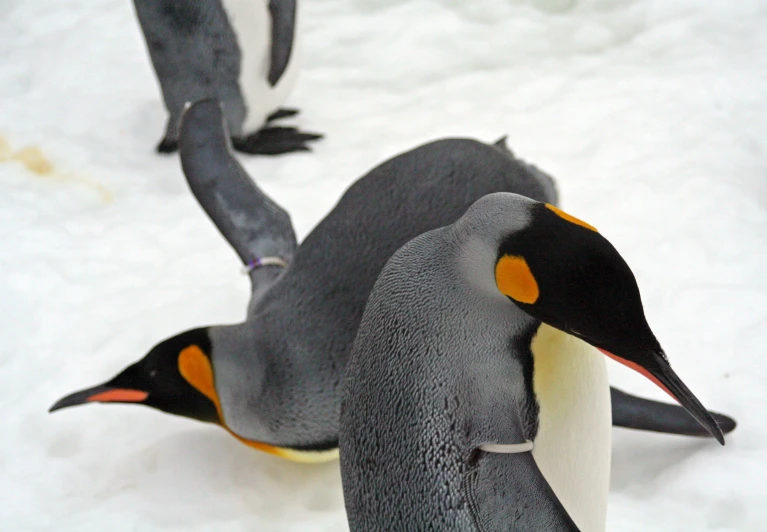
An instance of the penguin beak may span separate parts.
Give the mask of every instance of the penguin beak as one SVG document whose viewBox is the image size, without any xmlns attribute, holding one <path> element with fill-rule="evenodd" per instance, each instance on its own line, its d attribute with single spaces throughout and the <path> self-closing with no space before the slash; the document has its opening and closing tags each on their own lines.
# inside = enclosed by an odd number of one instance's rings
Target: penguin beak
<svg viewBox="0 0 767 532">
<path fill-rule="evenodd" d="M 149 396 L 148 392 L 138 390 L 114 387 L 107 385 L 100 385 L 95 387 L 73 393 L 57 401 L 49 410 L 50 413 L 60 409 L 92 402 L 142 403 Z"/>
<path fill-rule="evenodd" d="M 643 375 L 653 382 L 668 394 L 691 414 L 721 445 L 725 444 L 724 437 L 721 429 L 713 417 L 688 388 L 672 369 L 665 355 L 662 350 L 653 351 L 640 357 L 648 363 L 640 364 L 618 356 L 606 350 L 598 348 L 603 354 Z"/>
</svg>

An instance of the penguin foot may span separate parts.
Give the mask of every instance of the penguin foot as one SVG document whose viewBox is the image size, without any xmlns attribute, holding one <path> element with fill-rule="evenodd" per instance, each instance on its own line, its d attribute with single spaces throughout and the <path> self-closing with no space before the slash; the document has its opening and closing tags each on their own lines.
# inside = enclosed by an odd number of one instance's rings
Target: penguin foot
<svg viewBox="0 0 767 532">
<path fill-rule="evenodd" d="M 299 113 L 299 109 L 287 108 L 280 108 L 275 111 L 267 117 L 266 122 L 269 123 L 281 119 L 295 116 Z"/>
<path fill-rule="evenodd" d="M 305 133 L 293 127 L 267 127 L 245 137 L 231 139 L 235 150 L 250 154 L 275 155 L 300 151 L 312 151 L 305 143 L 322 138 L 321 134 Z"/>
<path fill-rule="evenodd" d="M 178 149 L 178 140 L 171 140 L 166 137 L 157 145 L 156 150 L 159 153 L 175 153 Z"/>
</svg>

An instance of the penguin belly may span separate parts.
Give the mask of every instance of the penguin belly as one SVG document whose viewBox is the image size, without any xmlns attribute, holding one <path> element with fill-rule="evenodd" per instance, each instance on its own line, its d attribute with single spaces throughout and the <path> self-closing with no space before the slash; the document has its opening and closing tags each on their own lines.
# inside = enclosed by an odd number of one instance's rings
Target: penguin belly
<svg viewBox="0 0 767 532">
<path fill-rule="evenodd" d="M 531 345 L 534 361 L 533 387 L 539 407 L 539 428 L 534 442 L 533 457 L 538 467 L 568 513 L 582 532 L 601 532 L 605 530 L 611 459 L 611 409 L 609 385 L 604 356 L 595 348 L 583 341 L 542 323 Z"/>
<path fill-rule="evenodd" d="M 274 87 L 269 84 L 268 77 L 271 61 L 272 18 L 269 9 L 269 0 L 221 0 L 237 40 L 241 55 L 239 86 L 246 108 L 246 115 L 243 127 L 243 136 L 250 135 L 264 126 L 267 116 L 282 104 L 295 84 L 298 72 L 297 49 L 297 32 L 287 68 Z"/>
</svg>

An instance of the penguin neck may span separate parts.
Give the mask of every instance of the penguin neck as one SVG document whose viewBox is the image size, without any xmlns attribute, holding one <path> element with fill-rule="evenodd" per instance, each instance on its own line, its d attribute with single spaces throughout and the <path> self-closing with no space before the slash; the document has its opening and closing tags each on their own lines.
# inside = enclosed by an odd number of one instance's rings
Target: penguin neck
<svg viewBox="0 0 767 532">
<path fill-rule="evenodd" d="M 243 433 L 242 428 L 254 424 L 255 415 L 252 398 L 259 397 L 262 391 L 265 371 L 258 341 L 248 321 L 237 325 L 215 326 L 209 329 L 212 346 L 211 360 L 215 379 L 215 387 L 220 403 L 222 424 L 235 434 L 247 436 L 247 432 Z"/>
<path fill-rule="evenodd" d="M 251 285 L 251 297 L 248 306 L 248 317 L 254 315 L 258 307 L 258 303 L 272 286 L 284 273 L 284 269 L 272 266 L 253 269 L 249 274 Z"/>
<path fill-rule="evenodd" d="M 605 531 L 611 455 L 611 409 L 609 387 L 604 356 L 589 344 L 543 323 L 539 328 L 531 346 L 534 361 L 533 388 L 539 406 L 538 429 L 534 442 L 533 456 L 540 470 L 573 520 L 583 532 Z"/>
</svg>

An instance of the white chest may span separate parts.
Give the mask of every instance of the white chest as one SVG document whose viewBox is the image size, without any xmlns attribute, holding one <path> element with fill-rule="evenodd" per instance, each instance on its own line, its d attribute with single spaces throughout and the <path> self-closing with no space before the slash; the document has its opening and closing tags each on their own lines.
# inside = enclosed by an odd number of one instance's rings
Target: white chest
<svg viewBox="0 0 767 532">
<path fill-rule="evenodd" d="M 286 70 L 276 85 L 272 87 L 267 80 L 271 62 L 271 49 L 272 23 L 268 0 L 221 0 L 235 34 L 241 55 L 241 62 L 239 84 L 247 111 L 243 132 L 249 134 L 261 128 L 267 116 L 281 105 L 295 84 L 297 73 L 297 43 L 294 42 L 290 60 Z"/>
<path fill-rule="evenodd" d="M 544 324 L 539 329 L 532 345 L 534 360 L 534 388 L 539 407 L 539 430 L 534 443 L 533 456 L 540 470 L 571 517 L 583 532 L 600 532 L 605 531 L 611 455 L 611 407 L 608 380 L 604 355 L 585 342 Z"/>
</svg>

